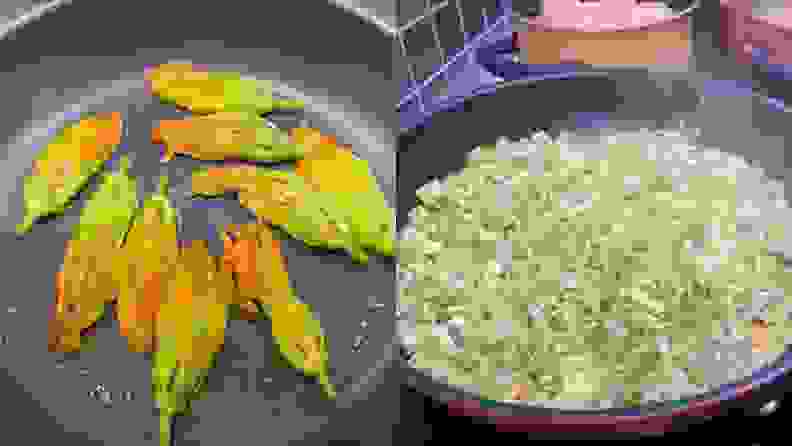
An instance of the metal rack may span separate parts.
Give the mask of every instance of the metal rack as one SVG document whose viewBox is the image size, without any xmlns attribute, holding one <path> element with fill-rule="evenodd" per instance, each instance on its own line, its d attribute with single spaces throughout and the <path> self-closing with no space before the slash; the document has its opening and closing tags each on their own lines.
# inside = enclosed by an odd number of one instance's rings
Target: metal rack
<svg viewBox="0 0 792 446">
<path fill-rule="evenodd" d="M 514 18 L 510 0 L 497 0 L 493 14 L 489 13 L 486 7 L 482 8 L 478 25 L 471 28 L 471 22 L 467 15 L 472 8 L 463 9 L 463 4 L 470 5 L 473 0 L 427 0 L 423 13 L 400 26 L 396 31 L 394 37 L 399 47 L 401 62 L 406 68 L 406 72 L 400 74 L 408 79 L 400 85 L 400 100 L 397 105 L 401 120 L 401 130 L 417 126 L 434 112 L 450 107 L 457 100 L 477 93 L 483 88 L 490 87 L 501 80 L 477 63 L 477 54 L 481 49 L 498 42 L 512 42 L 511 24 Z M 409 34 L 422 27 L 429 27 L 432 32 L 437 59 L 428 70 L 419 71 L 415 55 L 409 41 Z M 455 13 L 457 20 L 457 32 L 463 37 L 461 48 L 446 48 L 442 43 L 438 15 L 450 10 Z M 426 51 L 425 47 L 417 46 L 417 50 Z M 423 78 L 423 71 L 432 73 Z"/>
<path fill-rule="evenodd" d="M 400 129 L 404 131 L 421 125 L 435 112 L 454 108 L 460 105 L 465 98 L 492 92 L 499 83 L 516 79 L 527 79 L 566 78 L 583 69 L 577 64 L 557 64 L 553 65 L 519 64 L 512 26 L 527 19 L 514 11 L 511 0 L 495 0 L 494 14 L 488 14 L 488 8 L 484 7 L 475 26 L 471 27 L 467 11 L 476 10 L 471 5 L 478 1 L 479 6 L 486 4 L 491 11 L 493 0 L 421 0 L 426 2 L 423 13 L 401 25 L 394 33 L 394 38 L 399 47 L 398 51 L 406 70 L 398 75 L 407 80 L 400 83 L 400 100 L 397 105 L 400 118 Z M 426 51 L 427 44 L 410 46 L 409 35 L 419 29 L 430 29 L 434 40 L 433 55 L 434 59 L 430 70 L 416 69 L 415 51 Z M 449 9 L 456 13 L 457 27 L 454 31 L 464 37 L 458 49 L 449 50 L 449 45 L 442 45 L 441 34 L 452 31 L 447 27 L 441 32 L 438 28 L 438 16 Z M 695 1 L 677 14 L 688 15 L 700 5 L 701 1 Z"/>
</svg>

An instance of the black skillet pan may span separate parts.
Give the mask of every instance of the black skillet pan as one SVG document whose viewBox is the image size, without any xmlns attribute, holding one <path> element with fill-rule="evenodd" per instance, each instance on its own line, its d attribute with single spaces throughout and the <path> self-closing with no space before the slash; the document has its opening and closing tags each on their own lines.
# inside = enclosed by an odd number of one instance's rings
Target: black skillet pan
<svg viewBox="0 0 792 446">
<path fill-rule="evenodd" d="M 3 436 L 24 444 L 94 444 L 142 446 L 156 443 L 156 424 L 150 390 L 150 363 L 144 355 L 130 354 L 111 317 L 98 323 L 94 349 L 66 359 L 47 352 L 46 323 L 53 300 L 53 275 L 62 259 L 63 247 L 85 195 L 62 217 L 38 226 L 25 239 L 17 239 L 12 232 L 21 215 L 21 185 L 37 148 L 44 144 L 53 130 L 81 112 L 122 111 L 127 128 L 120 152 L 133 154 L 132 173 L 141 178 L 143 192 L 152 192 L 157 174 L 168 173 L 173 183 L 172 198 L 182 214 L 184 238 L 209 240 L 212 253 L 220 253 L 215 231 L 221 223 L 250 221 L 250 216 L 231 202 L 198 206 L 185 199 L 187 171 L 197 163 L 182 157 L 162 167 L 158 161 L 159 149 L 148 141 L 153 121 L 182 114 L 146 95 L 142 76 L 146 66 L 186 59 L 216 69 L 231 69 L 274 81 L 279 95 L 304 98 L 308 105 L 304 113 L 272 115 L 271 120 L 282 128 L 294 127 L 302 120 L 352 145 L 359 155 L 369 160 L 388 198 L 393 200 L 394 152 L 391 68 L 392 43 L 379 28 L 337 6 L 320 0 L 264 1 L 107 1 L 81 0 L 70 4 L 54 2 L 44 13 L 21 20 L 0 42 L 0 79 L 3 113 L 0 134 L 5 154 L 0 182 L 3 212 L 0 218 L 0 252 L 7 257 L 0 278 L 7 288 L 0 311 L 2 410 L 16 415 Z M 383 429 L 371 412 L 374 404 L 385 421 L 383 374 L 394 356 L 393 307 L 394 263 L 374 256 L 369 266 L 356 266 L 344 255 L 306 249 L 301 243 L 287 239 L 284 250 L 296 292 L 317 311 L 329 338 L 332 373 L 340 395 L 334 404 L 324 400 L 319 386 L 284 364 L 273 349 L 268 322 L 233 322 L 206 397 L 195 403 L 193 415 L 176 421 L 176 445 L 324 444 L 333 439 L 357 439 L 370 434 L 364 429 L 352 429 L 361 413 L 368 414 L 371 429 Z M 112 403 L 104 404 L 91 393 L 101 385 Z M 365 341 L 354 350 L 357 336 L 366 336 Z"/>
<path fill-rule="evenodd" d="M 499 137 L 524 138 L 541 129 L 556 137 L 561 130 L 595 134 L 603 127 L 620 130 L 678 128 L 681 120 L 687 128 L 701 129 L 695 143 L 742 156 L 764 168 L 769 177 L 789 179 L 789 161 L 784 143 L 791 130 L 792 116 L 779 102 L 739 84 L 700 73 L 651 72 L 636 70 L 571 72 L 563 79 L 502 82 L 491 94 L 461 100 L 452 111 L 436 113 L 420 126 L 400 135 L 397 157 L 398 179 L 397 225 L 401 229 L 408 222 L 407 214 L 416 204 L 415 190 L 435 178 L 442 178 L 461 169 L 469 152 L 476 146 L 495 142 Z M 726 352 L 734 351 L 748 365 L 741 368 L 728 360 L 718 359 L 719 346 L 704 354 L 709 386 L 683 396 L 679 395 L 637 408 L 614 407 L 605 409 L 578 407 L 553 407 L 485 401 L 472 392 L 451 385 L 427 371 L 413 368 L 404 360 L 404 370 L 412 387 L 448 408 L 454 414 L 495 423 L 500 430 L 528 432 L 543 438 L 564 438 L 585 433 L 585 438 L 607 438 L 661 433 L 685 428 L 704 419 L 737 410 L 757 414 L 769 402 L 780 398 L 779 386 L 792 364 L 791 354 L 754 355 L 738 343 L 726 347 Z M 789 197 L 792 185 L 785 181 L 785 196 Z"/>
</svg>

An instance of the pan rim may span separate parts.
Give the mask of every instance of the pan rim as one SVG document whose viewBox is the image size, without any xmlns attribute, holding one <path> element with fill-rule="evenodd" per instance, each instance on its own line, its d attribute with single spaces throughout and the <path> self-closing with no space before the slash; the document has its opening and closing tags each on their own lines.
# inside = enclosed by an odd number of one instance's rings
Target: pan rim
<svg viewBox="0 0 792 446">
<path fill-rule="evenodd" d="M 405 120 L 404 116 L 413 111 L 407 110 L 401 111 L 402 121 L 399 133 L 400 138 L 413 136 L 430 123 L 434 115 L 452 112 L 479 97 L 495 94 L 506 88 L 525 86 L 536 86 L 542 81 L 565 80 L 574 80 L 583 78 L 605 79 L 621 73 L 651 73 L 653 71 L 641 68 L 600 69 L 595 68 L 578 68 L 564 71 L 525 76 L 517 79 L 509 79 L 497 78 L 497 82 L 480 86 L 468 95 L 451 97 L 438 102 L 419 115 L 418 119 Z M 752 82 L 749 86 L 737 88 L 781 112 L 792 113 L 792 106 L 787 105 L 784 99 L 767 94 L 760 86 Z M 692 81 L 700 82 L 702 76 L 710 76 L 710 74 L 692 71 L 684 71 L 679 74 Z M 718 79 L 710 78 L 709 80 L 732 82 L 736 85 L 745 82 L 741 79 Z M 658 74 L 672 76 L 678 73 L 657 71 Z"/>
<path fill-rule="evenodd" d="M 342 0 L 330 0 L 330 2 L 340 8 L 358 16 L 365 21 L 375 26 L 386 35 L 392 37 L 397 35 L 399 31 L 395 23 L 389 23 L 389 21 L 382 17 L 378 16 L 369 9 L 361 6 L 356 6 Z"/>
<path fill-rule="evenodd" d="M 47 14 L 62 6 L 66 6 L 72 3 L 72 0 L 52 0 L 41 5 L 35 5 L 17 16 L 11 21 L 0 27 L 0 39 L 4 39 L 10 34 L 23 26 L 35 21 Z M 390 23 L 385 19 L 374 14 L 370 9 L 358 6 L 354 6 L 341 0 L 330 0 L 330 3 L 337 7 L 357 16 L 366 22 L 375 26 L 387 36 L 394 36 L 398 33 L 398 29 L 394 24 Z"/>
<path fill-rule="evenodd" d="M 63 6 L 66 6 L 72 3 L 72 0 L 52 0 L 48 2 L 40 5 L 35 5 L 17 16 L 12 20 L 4 24 L 0 28 L 0 40 L 7 38 L 10 35 L 24 26 L 37 21 L 47 14 L 53 12 L 57 9 Z"/>
</svg>

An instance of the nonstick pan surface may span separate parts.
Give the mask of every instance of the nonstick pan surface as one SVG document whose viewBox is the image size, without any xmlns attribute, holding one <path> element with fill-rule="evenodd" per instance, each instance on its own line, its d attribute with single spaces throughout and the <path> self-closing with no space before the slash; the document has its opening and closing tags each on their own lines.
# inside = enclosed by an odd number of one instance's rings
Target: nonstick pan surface
<svg viewBox="0 0 792 446">
<path fill-rule="evenodd" d="M 542 129 L 555 137 L 563 130 L 577 132 L 582 139 L 600 132 L 600 128 L 624 130 L 679 128 L 681 120 L 687 129 L 698 129 L 698 136 L 690 132 L 695 143 L 742 156 L 764 168 L 766 175 L 783 180 L 789 178 L 789 162 L 783 141 L 792 131 L 790 115 L 778 101 L 753 91 L 743 83 L 714 78 L 705 73 L 654 72 L 627 69 L 615 71 L 596 71 L 569 73 L 563 78 L 504 82 L 490 94 L 469 98 L 446 111 L 436 113 L 422 125 L 399 135 L 397 227 L 401 230 L 408 221 L 408 212 L 416 206 L 415 190 L 436 178 L 441 179 L 461 169 L 469 152 L 479 145 L 491 144 L 501 137 L 516 139 L 527 137 Z M 746 397 L 750 392 L 779 379 L 790 367 L 789 354 L 752 354 L 749 341 L 719 345 L 713 342 L 713 348 L 699 355 L 708 384 L 707 388 L 689 389 L 682 393 L 639 408 L 593 408 L 577 403 L 553 407 L 540 404 L 530 405 L 482 401 L 475 393 L 452 386 L 427 371 L 405 366 L 412 387 L 450 406 L 465 401 L 463 413 L 500 419 L 505 429 L 556 432 L 593 431 L 614 432 L 661 432 L 671 428 L 674 417 L 684 411 L 698 415 L 717 415 L 720 402 Z M 728 358 L 731 351 L 745 364 L 741 367 Z M 785 181 L 785 196 L 789 198 L 790 182 Z"/>
<path fill-rule="evenodd" d="M 204 64 L 211 69 L 231 69 L 274 81 L 278 95 L 303 98 L 308 105 L 304 113 L 273 115 L 271 120 L 283 128 L 295 127 L 302 120 L 352 145 L 359 155 L 369 160 L 389 201 L 394 198 L 393 103 L 397 92 L 390 86 L 392 41 L 375 26 L 334 5 L 321 1 L 295 0 L 286 2 L 104 1 L 81 0 L 33 18 L 0 40 L 0 86 L 3 92 L 1 133 L 5 156 L 0 177 L 3 212 L 0 216 L 0 250 L 6 258 L 0 276 L 6 288 L 0 318 L 3 409 L 16 415 L 4 436 L 26 444 L 49 444 L 57 441 L 69 444 L 155 445 L 157 424 L 150 389 L 150 361 L 145 355 L 131 354 L 110 317 L 98 323 L 94 349 L 69 358 L 47 352 L 46 323 L 53 300 L 54 272 L 62 260 L 64 243 L 81 207 L 82 199 L 62 217 L 36 227 L 25 239 L 17 239 L 12 231 L 21 218 L 21 184 L 36 151 L 56 129 L 82 112 L 122 111 L 127 129 L 120 152 L 132 154 L 132 173 L 141 178 L 143 192 L 152 192 L 157 174 L 167 173 L 173 183 L 172 197 L 183 218 L 183 238 L 209 240 L 212 253 L 220 254 L 215 230 L 221 223 L 250 221 L 250 215 L 231 203 L 197 206 L 185 199 L 188 170 L 197 163 L 182 157 L 162 167 L 158 161 L 159 149 L 148 141 L 154 121 L 183 114 L 150 98 L 143 85 L 145 67 L 174 60 Z M 339 394 L 336 402 L 325 402 L 318 385 L 286 365 L 273 348 L 268 322 L 231 322 L 224 351 L 210 377 L 209 394 L 194 404 L 192 416 L 176 418 L 176 445 L 326 444 L 329 439 L 358 439 L 370 434 L 364 429 L 350 429 L 355 418 L 370 411 L 373 403 L 384 421 L 390 412 L 380 407 L 387 396 L 382 376 L 394 357 L 394 262 L 373 256 L 368 266 L 358 266 L 343 255 L 310 250 L 284 236 L 287 261 L 296 293 L 318 313 L 329 340 L 332 372 Z M 90 395 L 101 384 L 113 402 L 105 405 Z M 357 336 L 367 336 L 356 352 L 353 347 Z M 368 426 L 383 429 L 373 416 Z"/>
</svg>

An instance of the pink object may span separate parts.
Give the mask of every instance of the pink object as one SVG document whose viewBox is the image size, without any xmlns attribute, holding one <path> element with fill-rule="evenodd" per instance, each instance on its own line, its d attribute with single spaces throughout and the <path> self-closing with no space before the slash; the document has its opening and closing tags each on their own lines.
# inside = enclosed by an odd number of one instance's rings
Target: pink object
<svg viewBox="0 0 792 446">
<path fill-rule="evenodd" d="M 756 16 L 759 20 L 765 21 L 770 24 L 790 29 L 792 29 L 792 6 L 787 6 L 787 7 L 760 15 Z"/>
<path fill-rule="evenodd" d="M 687 48 L 683 49 L 672 47 L 668 47 L 659 50 L 655 50 L 654 54 L 657 65 L 678 66 L 683 66 L 689 62 L 690 58 L 690 53 Z"/>
<path fill-rule="evenodd" d="M 748 0 L 721 0 L 721 27 L 723 31 L 722 46 L 734 52 L 736 59 L 744 64 L 753 62 L 752 52 L 756 50 L 763 50 L 767 55 L 767 63 L 775 65 L 792 65 L 792 8 L 792 2 L 788 1 L 788 6 L 776 12 L 766 13 L 759 15 L 754 15 L 752 2 Z"/>
<path fill-rule="evenodd" d="M 531 22 L 555 29 L 561 29 L 581 31 L 610 31 L 644 27 L 666 21 L 675 16 L 662 2 L 639 3 L 635 0 L 606 0 L 582 2 L 578 0 L 544 0 L 542 16 L 536 18 Z"/>
<path fill-rule="evenodd" d="M 754 6 L 755 3 L 762 3 L 761 1 L 743 0 L 720 0 L 721 5 L 734 9 L 745 15 L 749 15 L 762 21 L 775 25 L 792 28 L 792 0 L 785 0 L 783 7 L 769 8 L 762 11 L 763 8 Z"/>
<path fill-rule="evenodd" d="M 601 0 L 597 2 L 581 2 L 577 0 L 544 0 L 543 15 L 532 19 L 515 29 L 517 46 L 525 52 L 523 60 L 529 64 L 582 63 L 592 65 L 615 66 L 643 66 L 647 65 L 686 66 L 690 59 L 690 47 L 689 43 L 690 21 L 688 15 L 681 15 L 659 2 L 647 3 L 634 0 Z"/>
<path fill-rule="evenodd" d="M 577 53 L 574 47 L 566 47 L 561 49 L 559 55 L 560 61 L 563 63 L 573 63 L 577 62 L 580 58 Z"/>
</svg>

